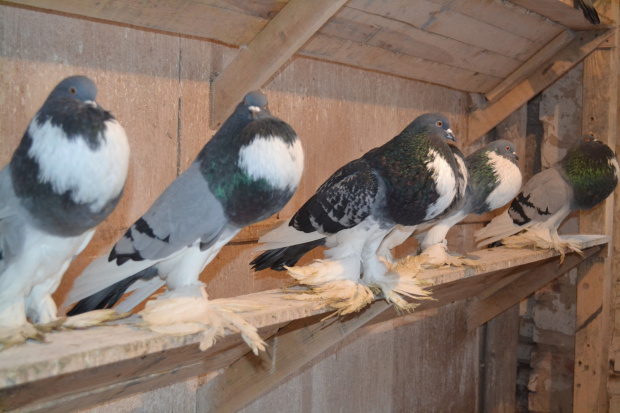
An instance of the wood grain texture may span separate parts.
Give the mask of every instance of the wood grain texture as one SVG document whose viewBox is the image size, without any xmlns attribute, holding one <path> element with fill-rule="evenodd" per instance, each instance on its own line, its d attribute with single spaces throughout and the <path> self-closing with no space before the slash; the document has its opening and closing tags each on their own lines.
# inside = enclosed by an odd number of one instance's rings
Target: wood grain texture
<svg viewBox="0 0 620 413">
<path fill-rule="evenodd" d="M 462 302 L 430 311 L 419 318 L 414 314 L 388 321 L 363 327 L 326 351 L 313 364 L 307 365 L 272 391 L 239 412 L 246 413 L 270 411 L 305 412 L 436 411 L 439 399 L 447 411 L 475 411 L 478 367 L 478 334 L 466 334 L 462 328 Z M 203 411 L 208 400 L 202 397 L 205 393 L 199 390 L 198 411 Z M 436 374 L 448 371 L 455 374 Z"/>
<path fill-rule="evenodd" d="M 516 109 L 524 104 L 531 98 L 546 88 L 587 56 L 602 42 L 612 34 L 613 30 L 594 30 L 580 32 L 575 39 L 553 57 L 551 61 L 539 68 L 527 79 L 517 85 L 500 99 L 472 112 L 469 124 L 468 141 L 473 142 L 503 120 Z"/>
<path fill-rule="evenodd" d="M 284 380 L 350 334 L 388 309 L 390 305 L 383 301 L 374 303 L 355 316 L 321 321 L 322 316 L 312 319 L 304 319 L 290 324 L 284 328 L 269 342 L 270 354 L 264 353 L 256 357 L 244 357 L 233 364 L 223 373 L 208 383 L 203 390 L 203 394 L 197 397 L 204 402 L 200 409 L 207 411 L 237 412 L 276 386 L 280 381 Z"/>
<path fill-rule="evenodd" d="M 577 9 L 573 5 L 572 0 L 511 0 L 512 2 L 537 13 L 568 28 L 575 30 L 593 30 L 601 26 L 593 25 L 588 22 L 583 15 L 582 11 Z M 601 14 L 599 14 L 602 24 L 609 24 L 613 23 L 612 21 Z M 601 7 L 597 5 L 596 7 L 598 11 Z"/>
<path fill-rule="evenodd" d="M 0 395 L 5 408 L 30 406 L 34 409 L 61 409 L 66 406 L 83 407 L 143 390 L 151 386 L 161 386 L 225 366 L 247 352 L 238 335 L 228 335 L 207 353 L 200 353 L 196 347 L 201 338 L 201 333 L 177 338 L 136 329 L 123 322 L 116 326 L 109 326 L 83 331 L 69 331 L 48 335 L 48 344 L 30 343 L 0 352 Z M 317 310 L 314 303 L 282 299 L 282 292 L 272 291 L 252 294 L 235 298 L 252 303 L 261 303 L 265 308 L 243 315 L 247 320 L 268 335 L 276 328 L 290 321 L 297 320 L 307 329 L 301 334 L 293 325 L 284 331 L 291 331 L 291 343 L 283 356 L 282 371 L 269 370 L 270 379 L 248 395 L 242 404 L 247 404 L 303 366 L 290 356 L 300 349 L 300 339 L 309 353 L 305 363 L 319 356 L 321 352 L 373 318 L 384 322 L 397 316 L 382 300 L 369 309 L 376 311 L 345 318 L 342 323 L 322 330 L 305 318 L 317 315 L 321 319 L 325 310 Z M 425 271 L 422 276 L 430 286 L 437 300 L 423 304 L 413 315 L 416 320 L 425 317 L 426 311 L 474 296 L 488 290 L 519 266 L 527 267 L 558 255 L 547 251 L 538 251 L 497 249 L 478 252 L 482 265 L 474 269 L 442 269 Z M 245 388 L 247 372 L 253 364 L 249 363 L 230 379 L 222 378 L 226 382 L 232 380 L 239 388 Z M 584 237 L 584 248 L 606 242 L 606 237 Z M 229 396 L 222 394 L 217 404 L 238 403 Z M 322 334 L 326 335 L 325 341 L 319 340 L 310 347 L 309 342 Z M 59 388 L 50 387 L 50 383 L 57 383 Z M 517 295 L 525 292 L 517 288 Z M 266 357 L 274 357 L 271 351 Z"/>
<path fill-rule="evenodd" d="M 468 308 L 467 323 L 467 327 L 468 331 L 472 331 L 514 305 L 518 304 L 521 300 L 554 279 L 580 264 L 583 258 L 574 254 L 565 258 L 563 263 L 559 265 L 557 261 L 553 260 L 535 268 L 492 294 L 478 301 L 473 301 Z M 596 247 L 584 252 L 584 256 L 588 257 L 600 252 L 601 248 Z"/>
<path fill-rule="evenodd" d="M 0 6 L 0 36 L 2 40 L 1 67 L 0 119 L 3 135 L 0 164 L 7 163 L 29 122 L 56 83 L 68 76 L 82 74 L 91 77 L 98 86 L 98 102 L 113 113 L 125 129 L 130 143 L 131 153 L 129 174 L 123 197 L 114 212 L 100 225 L 92 242 L 71 266 L 54 297 L 58 304 L 62 302 L 73 280 L 90 261 L 107 251 L 133 221 L 138 218 L 163 190 L 176 176 L 178 61 L 178 39 L 153 33 L 9 7 Z M 122 49 L 115 46 L 123 43 Z"/>
<path fill-rule="evenodd" d="M 300 52 L 301 55 L 335 62 L 350 65 L 361 68 L 442 85 L 458 90 L 485 93 L 500 82 L 501 78 L 451 66 L 446 65 L 421 58 L 366 44 L 327 35 L 319 33 L 308 42 Z"/>
<path fill-rule="evenodd" d="M 517 84 L 526 78 L 535 70 L 547 61 L 569 43 L 574 38 L 574 33 L 569 31 L 563 31 L 542 48 L 522 65 L 508 76 L 498 85 L 492 90 L 484 95 L 490 101 L 495 101 L 506 93 Z"/>
<path fill-rule="evenodd" d="M 351 0 L 346 6 L 389 17 L 392 19 L 408 23 L 423 30 L 453 39 L 457 39 L 464 43 L 488 50 L 522 61 L 526 60 L 536 47 L 532 41 L 528 39 L 503 30 L 498 26 L 470 17 L 455 10 L 427 0 L 419 0 L 414 3 L 405 1 L 367 0 Z"/>
<path fill-rule="evenodd" d="M 303 0 L 290 0 L 280 11 L 239 53 L 235 58 L 215 80 L 213 84 L 211 110 L 211 121 L 212 127 L 219 127 L 229 115 L 247 92 L 261 88 L 299 49 L 321 26 L 339 10 L 346 0 L 317 0 L 310 2 Z"/>
<path fill-rule="evenodd" d="M 582 264 L 580 268 L 577 289 L 577 304 L 575 350 L 575 361 L 574 406 L 575 410 L 603 411 L 607 410 L 607 386 L 612 309 L 612 259 L 614 248 L 611 244 L 605 259 Z M 609 76 L 618 72 L 618 52 L 615 48 L 598 50 L 584 60 L 583 107 L 582 126 L 584 133 L 591 132 L 599 139 L 614 148 L 617 144 L 618 86 L 618 75 Z M 601 205 L 580 214 L 580 232 L 600 231 L 613 237 L 614 229 L 614 199 L 612 195 Z M 615 8 L 620 6 L 615 2 Z"/>
<path fill-rule="evenodd" d="M 409 55 L 426 60 L 498 77 L 503 77 L 511 72 L 522 63 L 518 60 L 444 36 L 426 31 L 408 23 L 350 7 L 344 7 L 320 29 L 320 34 L 366 44 Z M 470 58 L 475 55 L 475 59 Z"/>
<path fill-rule="evenodd" d="M 517 372 L 517 351 L 519 327 L 519 308 L 518 303 L 488 322 L 481 339 L 485 341 L 484 352 L 483 368 L 480 386 L 482 393 L 479 411 L 498 413 L 515 413 L 516 403 L 515 396 Z"/>
<path fill-rule="evenodd" d="M 254 2 L 254 8 L 239 2 L 234 3 L 220 0 L 194 1 L 178 1 L 172 0 L 160 1 L 146 5 L 129 0 L 108 0 L 104 1 L 86 0 L 17 0 L 9 2 L 18 4 L 114 22 L 128 24 L 134 26 L 211 39 L 234 45 L 239 45 L 249 42 L 268 22 L 266 17 L 276 13 L 285 5 L 287 1 L 268 1 Z M 263 7 L 255 7 L 258 3 Z"/>
<path fill-rule="evenodd" d="M 124 25 L 212 40 L 243 49 L 239 59 L 252 55 L 247 61 L 238 63 L 238 70 L 231 70 L 227 88 L 213 89 L 217 93 L 231 93 L 213 126 L 224 119 L 239 98 L 250 89 L 258 88 L 298 50 L 302 54 L 349 65 L 435 83 L 461 90 L 483 93 L 488 92 L 499 83 L 493 77 L 504 78 L 562 31 L 563 26 L 519 6 L 496 0 L 471 0 L 455 2 L 451 0 L 425 0 L 412 3 L 405 0 L 350 0 L 336 17 L 330 15 L 346 2 L 300 2 L 302 8 L 329 12 L 316 21 L 310 15 L 302 16 L 294 2 L 283 0 L 265 0 L 250 2 L 215 0 L 202 1 L 182 0 L 167 0 L 145 5 L 125 0 L 86 1 L 66 0 L 12 0 L 4 3 Z M 571 11 L 575 17 L 581 14 L 560 1 L 547 2 L 546 13 Z M 329 47 L 325 44 L 339 39 L 355 42 L 355 53 L 347 54 L 338 47 Z M 264 29 L 266 39 L 264 47 L 250 46 Z M 316 31 L 322 39 L 303 45 Z M 438 73 L 452 73 L 453 78 L 470 80 L 457 82 Z M 287 9 L 295 11 L 284 17 L 276 17 Z M 287 20 L 291 27 L 279 24 L 277 20 Z M 297 44 L 283 44 L 297 38 Z M 400 53 L 414 58 L 398 57 Z M 276 28 L 271 34 L 268 26 Z"/>
</svg>

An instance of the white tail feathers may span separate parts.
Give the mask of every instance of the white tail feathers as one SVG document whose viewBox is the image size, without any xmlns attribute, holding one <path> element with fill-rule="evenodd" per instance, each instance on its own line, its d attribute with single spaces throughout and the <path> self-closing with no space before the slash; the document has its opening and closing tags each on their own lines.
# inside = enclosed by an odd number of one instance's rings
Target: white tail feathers
<svg viewBox="0 0 620 413">
<path fill-rule="evenodd" d="M 260 251 L 287 247 L 293 245 L 297 245 L 321 239 L 326 237 L 317 232 L 307 233 L 300 231 L 289 225 L 290 220 L 287 221 L 278 226 L 267 233 L 260 237 L 258 242 L 264 244 L 257 247 L 255 251 Z"/>
<path fill-rule="evenodd" d="M 148 260 L 136 261 L 130 260 L 119 266 L 115 260 L 111 262 L 108 261 L 108 252 L 105 255 L 92 262 L 75 281 L 73 287 L 69 293 L 63 305 L 65 308 L 70 305 L 94 294 L 114 284 L 139 272 L 155 264 L 155 261 Z"/>
<path fill-rule="evenodd" d="M 153 294 L 165 284 L 164 280 L 157 276 L 147 281 L 141 280 L 136 281 L 128 290 L 129 291 L 135 290 L 132 294 L 118 304 L 115 308 L 120 313 L 132 311 L 134 308 Z"/>
<path fill-rule="evenodd" d="M 533 222 L 522 225 L 516 225 L 506 210 L 505 212 L 496 217 L 485 227 L 477 231 L 474 235 L 479 247 L 490 244 L 515 234 L 531 226 Z"/>
</svg>

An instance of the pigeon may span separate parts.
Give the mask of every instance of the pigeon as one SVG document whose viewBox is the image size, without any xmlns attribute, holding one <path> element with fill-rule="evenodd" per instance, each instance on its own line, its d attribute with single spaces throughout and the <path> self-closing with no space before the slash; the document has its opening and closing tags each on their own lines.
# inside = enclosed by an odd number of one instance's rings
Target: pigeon
<svg viewBox="0 0 620 413">
<path fill-rule="evenodd" d="M 458 223 L 470 214 L 480 215 L 502 207 L 512 200 L 517 195 L 522 183 L 522 175 L 517 163 L 518 157 L 511 142 L 504 140 L 498 140 L 492 142 L 468 156 L 465 160 L 468 172 L 468 181 L 464 203 L 438 222 L 427 228 L 421 230 L 416 236 L 419 242 L 422 253 L 428 256 L 427 263 L 434 266 L 440 266 L 446 264 L 461 265 L 467 261 L 448 255 L 446 236 L 450 228 Z"/>
<path fill-rule="evenodd" d="M 597 12 L 594 7 L 592 0 L 573 0 L 574 6 L 576 9 L 580 9 L 583 13 L 585 18 L 593 25 L 600 24 L 600 19 Z"/>
<path fill-rule="evenodd" d="M 120 312 L 130 311 L 165 284 L 169 290 L 156 301 L 169 298 L 206 296 L 198 279 L 200 274 L 219 252 L 242 228 L 265 219 L 282 209 L 296 191 L 302 175 L 304 159 L 301 143 L 292 127 L 285 122 L 270 114 L 267 98 L 260 90 L 248 93 L 213 137 L 202 149 L 189 168 L 170 184 L 143 216 L 134 223 L 108 253 L 91 263 L 76 280 L 65 304 L 77 303 L 68 314 L 73 315 L 96 309 L 113 307 L 127 291 L 133 293 L 115 308 Z"/>
<path fill-rule="evenodd" d="M 468 172 L 465 162 L 465 158 L 459 148 L 455 145 L 453 141 L 448 141 L 449 146 L 456 161 L 458 166 L 457 181 L 457 192 L 455 197 L 450 205 L 444 212 L 441 217 L 449 215 L 456 209 L 460 207 L 465 197 L 468 180 Z M 390 263 L 394 263 L 394 259 L 390 250 L 406 241 L 416 230 L 419 226 L 408 226 L 396 225 L 395 227 L 382 242 L 377 252 L 377 254 Z M 421 260 L 417 260 L 417 266 L 427 264 L 429 260 L 427 257 Z M 421 226 L 427 226 L 440 219 L 439 217 L 427 222 Z"/>
<path fill-rule="evenodd" d="M 573 211 L 590 209 L 602 202 L 612 193 L 618 182 L 619 165 L 616 156 L 609 147 L 589 134 L 581 137 L 572 145 L 563 159 L 549 168 L 535 175 L 530 179 L 505 212 L 495 218 L 485 227 L 474 234 L 479 246 L 487 245 L 500 240 L 507 246 L 517 247 L 534 244 L 542 248 L 554 249 L 563 254 L 566 248 L 572 251 L 580 252 L 577 243 L 569 239 L 561 239 L 557 233 L 558 228 L 564 219 Z M 523 234 L 515 235 L 525 230 Z"/>
<path fill-rule="evenodd" d="M 129 146 L 125 131 L 110 112 L 105 110 L 96 103 L 97 87 L 88 77 L 73 76 L 65 79 L 56 86 L 31 121 L 9 163 L 0 172 L 0 343 L 6 347 L 23 342 L 28 338 L 42 338 L 27 320 L 37 324 L 49 324 L 57 321 L 57 307 L 52 297 L 70 263 L 89 243 L 98 225 L 113 211 L 122 195 L 129 167 Z"/>
<path fill-rule="evenodd" d="M 407 303 L 401 295 L 423 298 L 429 294 L 419 287 L 417 279 L 395 271 L 375 253 L 383 239 L 396 225 L 416 225 L 440 216 L 453 201 L 458 191 L 458 165 L 445 141 L 456 140 L 444 115 L 431 113 L 419 116 L 397 136 L 382 146 L 371 150 L 360 158 L 352 161 L 337 170 L 295 214 L 291 219 L 258 240 L 265 245 L 258 248 L 266 251 L 250 263 L 256 271 L 268 268 L 279 270 L 286 269 L 300 283 L 310 286 L 309 293 L 301 293 L 296 299 L 320 300 L 322 305 L 336 310 L 334 314 L 347 314 L 358 311 L 375 299 L 371 289 L 382 290 L 385 298 L 399 310 L 410 311 L 416 304 Z M 324 245 L 328 248 L 324 253 L 326 258 L 303 267 L 291 267 L 307 252 L 319 245 Z"/>
</svg>

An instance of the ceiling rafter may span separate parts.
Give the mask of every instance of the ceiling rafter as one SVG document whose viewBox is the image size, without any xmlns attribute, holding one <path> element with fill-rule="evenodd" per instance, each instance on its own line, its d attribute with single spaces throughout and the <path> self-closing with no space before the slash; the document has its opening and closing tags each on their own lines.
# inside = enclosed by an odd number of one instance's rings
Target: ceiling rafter
<svg viewBox="0 0 620 413">
<path fill-rule="evenodd" d="M 211 92 L 211 127 L 216 128 L 220 126 L 247 92 L 253 90 L 261 88 L 285 63 L 294 54 L 345 4 L 348 0 L 291 0 L 239 53 L 235 58 L 213 82 Z"/>
</svg>

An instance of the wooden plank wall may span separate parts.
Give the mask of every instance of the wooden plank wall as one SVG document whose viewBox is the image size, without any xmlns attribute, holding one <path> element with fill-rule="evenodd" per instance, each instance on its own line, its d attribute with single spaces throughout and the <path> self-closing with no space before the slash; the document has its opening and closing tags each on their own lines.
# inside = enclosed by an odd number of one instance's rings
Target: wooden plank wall
<svg viewBox="0 0 620 413">
<path fill-rule="evenodd" d="M 102 225 L 88 248 L 71 267 L 54 298 L 59 302 L 63 300 L 72 280 L 89 261 L 105 252 L 133 221 L 138 218 L 179 172 L 187 167 L 202 146 L 215 132 L 208 129 L 209 79 L 224 68 L 235 56 L 236 50 L 205 41 L 38 12 L 20 8 L 2 6 L 0 10 L 1 64 L 0 125 L 5 137 L 0 152 L 0 164 L 7 163 L 29 121 L 56 82 L 69 75 L 79 73 L 92 77 L 99 86 L 98 102 L 114 113 L 127 130 L 132 151 L 129 179 L 123 199 L 111 217 Z M 343 164 L 391 138 L 416 116 L 425 111 L 441 111 L 451 116 L 454 132 L 465 131 L 465 108 L 468 100 L 465 94 L 430 85 L 307 59 L 293 58 L 264 88 L 269 98 L 272 112 L 289 122 L 298 132 L 304 144 L 307 165 L 300 189 L 279 216 L 289 217 L 333 171 Z M 253 276 L 247 264 L 253 256 L 253 245 L 241 244 L 226 247 L 202 276 L 212 297 L 218 297 L 242 294 L 277 287 L 286 282 L 283 274 L 272 272 Z"/>
<path fill-rule="evenodd" d="M 64 77 L 79 73 L 92 77 L 99 86 L 99 103 L 114 113 L 127 130 L 132 150 L 129 180 L 122 201 L 111 217 L 101 225 L 89 247 L 72 265 L 54 298 L 61 304 L 73 280 L 90 261 L 103 253 L 190 162 L 215 131 L 209 129 L 209 81 L 235 57 L 237 50 L 197 39 L 102 23 L 14 7 L 0 6 L 0 128 L 3 132 L 0 159 L 2 166 L 9 160 L 28 123 L 53 86 Z M 349 393 L 364 394 L 366 403 L 390 403 L 396 412 L 414 409 L 433 410 L 439 401 L 452 411 L 474 411 L 479 403 L 478 389 L 479 331 L 465 334 L 462 303 L 457 303 L 418 323 L 404 325 L 382 324 L 366 329 L 333 349 L 329 354 L 246 409 L 252 411 L 293 402 L 290 392 L 314 401 L 317 412 L 327 406 L 346 405 Z M 469 99 L 465 94 L 440 87 L 295 56 L 265 86 L 272 112 L 292 124 L 304 143 L 307 165 L 300 189 L 279 217 L 289 217 L 335 169 L 395 135 L 416 116 L 427 111 L 445 112 L 452 119 L 452 128 L 465 142 L 466 114 Z M 253 275 L 247 266 L 253 255 L 254 243 L 239 242 L 228 245 L 202 275 L 211 297 L 225 297 L 278 287 L 289 281 L 284 274 L 275 272 Z M 102 406 L 91 411 L 169 411 L 172 405 L 183 411 L 192 411 L 197 402 L 195 391 L 206 378 L 202 377 Z M 451 234 L 459 250 L 471 232 L 465 224 Z M 488 339 L 500 352 L 508 338 L 491 335 Z M 351 380 L 355 367 L 367 364 L 367 375 Z M 506 396 L 495 392 L 490 400 L 502 401 Z M 506 359 L 499 368 L 509 369 Z M 475 148 L 462 148 L 467 155 Z"/>
</svg>

